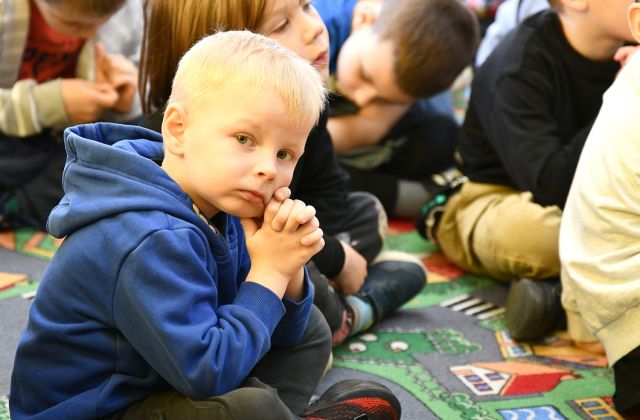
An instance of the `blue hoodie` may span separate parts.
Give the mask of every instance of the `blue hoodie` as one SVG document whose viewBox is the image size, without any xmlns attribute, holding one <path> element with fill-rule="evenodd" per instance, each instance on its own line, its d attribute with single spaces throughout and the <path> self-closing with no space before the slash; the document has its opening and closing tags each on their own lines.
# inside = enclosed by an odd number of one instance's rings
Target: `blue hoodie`
<svg viewBox="0 0 640 420">
<path fill-rule="evenodd" d="M 18 346 L 12 377 L 10 400 L 11 417 L 84 419 L 109 415 L 149 396 L 172 388 L 197 401 L 236 389 L 271 346 L 295 346 L 305 331 L 314 296 L 307 278 L 302 302 L 281 299 L 261 285 L 244 281 L 251 265 L 239 219 L 220 212 L 212 219 L 213 229 L 193 211 L 192 201 L 158 164 L 163 158 L 162 136 L 143 128 L 113 124 L 90 124 L 65 130 L 65 144 L 68 156 L 63 176 L 65 195 L 49 217 L 48 228 L 53 236 L 66 238 L 48 267 L 31 307 L 29 321 Z"/>
</svg>

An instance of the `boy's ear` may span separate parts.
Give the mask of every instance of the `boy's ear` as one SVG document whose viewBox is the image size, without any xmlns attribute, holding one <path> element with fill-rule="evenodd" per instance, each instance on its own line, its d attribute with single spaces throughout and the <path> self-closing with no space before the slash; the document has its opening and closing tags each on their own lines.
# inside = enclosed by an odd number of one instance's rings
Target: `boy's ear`
<svg viewBox="0 0 640 420">
<path fill-rule="evenodd" d="M 640 3 L 633 3 L 629 6 L 628 13 L 628 22 L 631 33 L 636 41 L 640 43 Z"/>
<path fill-rule="evenodd" d="M 382 5 L 382 0 L 361 0 L 356 3 L 353 11 L 352 18 L 351 33 L 356 32 L 364 27 L 374 25 L 378 18 Z"/>
<path fill-rule="evenodd" d="M 180 156 L 184 154 L 185 133 L 188 121 L 188 117 L 185 107 L 179 103 L 170 103 L 165 110 L 162 123 L 162 132 L 164 147 L 171 153 Z"/>
</svg>

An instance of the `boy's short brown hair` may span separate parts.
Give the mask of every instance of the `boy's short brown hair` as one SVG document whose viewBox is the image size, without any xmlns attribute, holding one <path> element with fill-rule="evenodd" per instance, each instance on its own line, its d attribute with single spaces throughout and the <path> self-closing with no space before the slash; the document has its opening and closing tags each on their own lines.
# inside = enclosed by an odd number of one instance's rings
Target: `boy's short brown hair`
<svg viewBox="0 0 640 420">
<path fill-rule="evenodd" d="M 426 97 L 447 89 L 463 69 L 472 62 L 479 40 L 479 26 L 476 18 L 461 0 L 385 0 L 375 27 L 381 41 L 391 40 L 394 46 L 396 59 L 394 70 L 398 86 L 411 97 L 418 98 Z"/>
<path fill-rule="evenodd" d="M 113 14 L 121 8 L 126 1 L 127 0 L 43 0 L 52 5 L 58 5 L 62 3 L 75 10 L 81 13 L 85 13 L 92 16 L 104 16 Z"/>
</svg>

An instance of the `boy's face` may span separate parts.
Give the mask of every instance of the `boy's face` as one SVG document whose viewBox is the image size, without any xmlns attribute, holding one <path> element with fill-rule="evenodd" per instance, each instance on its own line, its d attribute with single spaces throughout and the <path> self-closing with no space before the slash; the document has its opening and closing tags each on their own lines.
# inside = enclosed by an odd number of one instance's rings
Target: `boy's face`
<svg viewBox="0 0 640 420">
<path fill-rule="evenodd" d="M 594 26 L 599 26 L 601 30 L 611 38 L 621 41 L 634 41 L 626 21 L 628 6 L 633 3 L 633 0 L 589 0 L 589 10 L 594 19 Z"/>
<path fill-rule="evenodd" d="M 366 25 L 352 33 L 342 46 L 337 59 L 336 81 L 340 93 L 361 107 L 374 103 L 388 104 L 386 103 L 402 104 L 409 103 L 415 100 L 400 89 L 397 83 L 394 70 L 395 58 L 395 48 L 391 40 L 381 41 L 371 25 Z"/>
<path fill-rule="evenodd" d="M 174 173 L 165 168 L 205 215 L 210 217 L 221 211 L 240 217 L 259 217 L 263 215 L 265 206 L 277 189 L 290 184 L 297 161 L 303 153 L 306 139 L 312 127 L 312 120 L 299 127 L 291 122 L 282 98 L 270 91 L 257 91 L 252 87 L 230 86 L 218 91 L 210 98 L 198 103 L 197 109 L 186 110 L 184 130 L 177 141 L 172 135 L 167 141 L 167 132 L 171 132 L 167 120 L 175 117 L 175 110 L 169 110 L 173 104 L 168 106 L 163 126 L 166 148 L 176 157 L 180 168 Z"/>
<path fill-rule="evenodd" d="M 329 63 L 329 40 L 328 33 L 324 24 L 318 13 L 309 0 L 268 0 L 263 21 L 257 29 L 261 33 L 275 40 L 285 47 L 293 51 L 316 67 L 325 81 L 327 80 L 329 73 L 328 67 Z"/>
<path fill-rule="evenodd" d="M 68 5 L 64 0 L 57 3 L 49 3 L 45 0 L 34 0 L 44 19 L 51 29 L 61 34 L 69 36 L 73 36 L 84 39 L 91 38 L 95 36 L 99 27 L 103 25 L 112 15 L 102 16 L 94 16 L 79 12 Z"/>
</svg>

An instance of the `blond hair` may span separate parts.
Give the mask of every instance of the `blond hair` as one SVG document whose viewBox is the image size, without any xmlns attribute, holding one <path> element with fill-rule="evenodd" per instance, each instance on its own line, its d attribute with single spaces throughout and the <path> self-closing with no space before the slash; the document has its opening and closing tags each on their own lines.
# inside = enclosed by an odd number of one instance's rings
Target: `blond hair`
<svg viewBox="0 0 640 420">
<path fill-rule="evenodd" d="M 43 0 L 47 3 L 54 6 L 63 3 L 68 7 L 80 13 L 89 15 L 102 17 L 103 16 L 111 15 L 118 11 L 127 0 Z"/>
<path fill-rule="evenodd" d="M 214 96 L 216 91 L 230 85 L 249 86 L 257 91 L 270 89 L 283 100 L 291 121 L 299 125 L 310 122 L 316 124 L 325 105 L 326 93 L 321 76 L 309 63 L 276 42 L 264 36 L 247 31 L 222 31 L 203 38 L 191 47 L 179 62 L 168 103 L 179 102 L 188 107 L 194 107 Z"/>
<path fill-rule="evenodd" d="M 145 0 L 144 5 L 145 13 L 144 34 L 141 50 L 141 58 L 139 70 L 139 81 L 141 100 L 144 112 L 149 113 L 164 106 L 171 90 L 171 85 L 179 59 L 195 42 L 217 30 L 249 30 L 255 32 L 261 22 L 266 6 L 266 0 Z"/>
</svg>

